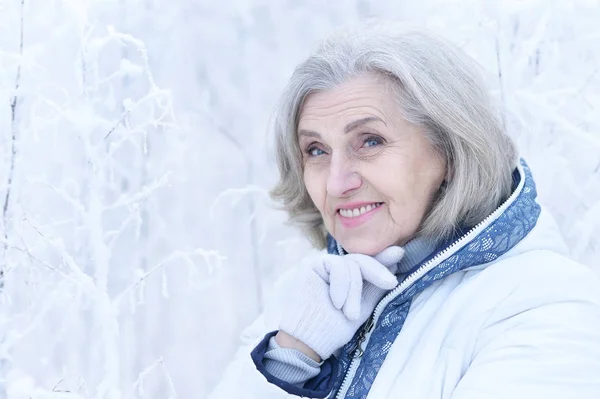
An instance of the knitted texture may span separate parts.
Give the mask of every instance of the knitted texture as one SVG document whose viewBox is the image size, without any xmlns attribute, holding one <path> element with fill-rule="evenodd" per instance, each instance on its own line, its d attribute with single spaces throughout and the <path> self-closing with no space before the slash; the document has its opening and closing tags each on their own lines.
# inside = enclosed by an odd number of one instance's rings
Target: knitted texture
<svg viewBox="0 0 600 399">
<path fill-rule="evenodd" d="M 287 310 L 280 323 L 280 329 L 301 341 L 313 350 L 323 359 L 329 358 L 333 352 L 341 347 L 350 340 L 355 332 L 368 318 L 375 306 L 386 293 L 397 285 L 397 280 L 394 274 L 397 268 L 397 264 L 405 252 L 399 247 L 390 247 L 374 257 L 360 254 L 351 254 L 343 257 L 327 254 L 312 258 L 303 263 L 299 277 L 294 283 L 289 296 L 283 299 Z"/>
</svg>

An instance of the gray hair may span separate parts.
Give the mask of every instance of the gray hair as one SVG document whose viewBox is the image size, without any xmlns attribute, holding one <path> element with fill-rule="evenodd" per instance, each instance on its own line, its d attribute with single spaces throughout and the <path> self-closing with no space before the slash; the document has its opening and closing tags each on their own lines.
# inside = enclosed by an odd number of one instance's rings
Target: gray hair
<svg viewBox="0 0 600 399">
<path fill-rule="evenodd" d="M 276 109 L 273 120 L 279 179 L 271 192 L 271 197 L 281 202 L 289 217 L 289 223 L 299 226 L 317 249 L 326 247 L 326 232 L 322 218 L 306 190 L 303 179 L 302 153 L 297 140 L 297 129 L 300 111 L 305 98 L 312 92 L 331 89 L 359 75 L 376 74 L 388 78 L 394 88 L 393 93 L 397 98 L 400 113 L 407 121 L 423 128 L 430 142 L 446 162 L 447 172 L 445 180 L 421 223 L 418 236 L 436 240 L 448 239 L 458 226 L 474 226 L 495 210 L 511 193 L 513 171 L 517 161 L 516 147 L 505 132 L 474 61 L 459 48 L 427 32 L 399 27 L 392 22 L 371 22 L 337 32 L 320 44 L 312 54 L 296 68 L 285 89 Z"/>
</svg>

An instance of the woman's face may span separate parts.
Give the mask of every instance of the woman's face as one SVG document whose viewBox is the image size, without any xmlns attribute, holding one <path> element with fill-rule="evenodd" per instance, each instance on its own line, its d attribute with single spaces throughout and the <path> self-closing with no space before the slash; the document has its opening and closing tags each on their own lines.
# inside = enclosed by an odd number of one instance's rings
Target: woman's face
<svg viewBox="0 0 600 399">
<path fill-rule="evenodd" d="M 306 99 L 300 113 L 298 132 L 299 145 L 303 153 L 304 182 L 310 197 L 321 214 L 327 230 L 348 252 L 374 255 L 394 244 L 403 245 L 414 236 L 445 176 L 445 163 L 426 138 L 422 129 L 407 122 L 400 114 L 398 104 L 392 97 L 389 83 L 383 78 L 370 75 L 355 78 L 331 90 L 312 93 Z"/>
</svg>

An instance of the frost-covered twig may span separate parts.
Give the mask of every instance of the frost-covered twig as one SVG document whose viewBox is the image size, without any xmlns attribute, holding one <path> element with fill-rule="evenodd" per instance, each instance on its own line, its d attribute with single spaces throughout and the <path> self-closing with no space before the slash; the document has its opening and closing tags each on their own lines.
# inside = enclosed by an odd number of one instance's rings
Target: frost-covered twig
<svg viewBox="0 0 600 399">
<path fill-rule="evenodd" d="M 162 357 L 159 357 L 156 361 L 146 368 L 140 372 L 136 380 L 133 385 L 133 391 L 137 391 L 140 397 L 145 395 L 144 385 L 144 381 L 146 378 L 155 368 L 160 367 L 166 378 L 171 393 L 167 399 L 176 399 L 178 396 L 171 375 L 166 366 Z"/>
<path fill-rule="evenodd" d="M 225 198 L 232 197 L 231 203 L 233 207 L 246 195 L 255 193 L 259 194 L 269 200 L 268 192 L 265 189 L 255 185 L 249 185 L 242 188 L 233 188 L 224 190 L 218 194 L 216 198 L 213 201 L 209 209 L 209 214 L 211 218 L 214 218 L 215 209 Z"/>
<path fill-rule="evenodd" d="M 141 40 L 136 38 L 132 35 L 119 32 L 112 26 L 106 28 L 110 37 L 114 37 L 122 43 L 131 43 L 137 48 L 141 55 L 144 62 L 144 70 L 146 73 L 148 81 L 150 84 L 152 89 L 156 89 L 157 87 L 149 66 L 149 59 L 146 48 L 145 43 Z"/>
<path fill-rule="evenodd" d="M 122 122 L 130 115 L 131 111 L 132 110 L 126 110 L 128 111 L 124 112 L 122 116 L 119 120 L 108 132 L 105 136 L 104 139 L 105 140 L 109 137 Z"/>
<path fill-rule="evenodd" d="M 592 146 L 598 151 L 600 151 L 600 138 L 596 137 L 590 133 L 578 127 L 555 111 L 551 106 L 551 105 L 542 100 L 538 95 L 527 90 L 517 90 L 515 93 L 515 98 L 527 101 L 526 107 L 537 110 L 541 115 L 556 123 L 559 127 L 563 129 L 574 137 L 579 139 L 583 142 Z"/>
<path fill-rule="evenodd" d="M 31 259 L 60 276 L 66 280 L 68 280 L 75 284 L 80 285 L 84 289 L 88 288 L 80 281 L 68 274 L 62 271 L 50 264 L 40 259 L 31 253 L 29 250 L 15 246 L 11 246 L 10 248 L 16 250 L 25 254 Z"/>
<path fill-rule="evenodd" d="M 1 346 L 0 347 L 0 353 L 6 354 L 11 350 L 19 345 L 25 337 L 37 329 L 46 319 L 47 314 L 53 310 L 57 297 L 63 294 L 64 290 L 59 285 L 59 289 L 52 290 L 50 294 L 39 301 L 40 306 L 33 309 L 30 305 L 27 311 L 20 314 L 12 314 L 10 320 L 11 327 L 15 326 L 18 328 L 8 328 Z M 23 325 L 21 321 L 22 317 L 27 320 L 27 324 Z M 3 326 L 9 326 L 6 322 Z"/>
<path fill-rule="evenodd" d="M 49 248 L 57 252 L 68 269 L 71 273 L 70 275 L 60 271 L 47 263 L 36 258 L 27 250 L 22 250 L 26 253 L 33 259 L 37 261 L 51 270 L 61 274 L 64 277 L 74 281 L 78 284 L 82 285 L 85 291 L 93 297 L 95 293 L 95 285 L 94 283 L 88 274 L 84 273 L 72 256 L 65 248 L 63 240 L 59 237 L 51 239 L 42 232 L 31 219 L 27 218 L 24 220 L 49 244 Z"/>
<path fill-rule="evenodd" d="M 261 275 L 261 262 L 258 245 L 256 215 L 256 206 L 254 198 L 250 197 L 248 202 L 249 212 L 249 222 L 251 247 L 252 267 L 254 272 L 257 307 L 258 313 L 262 312 L 263 305 L 262 303 L 263 293 Z M 239 201 L 249 189 L 254 191 L 258 190 L 268 198 L 268 192 L 253 185 L 254 179 L 254 161 L 239 140 L 235 137 L 226 129 L 220 126 L 216 129 L 235 146 L 241 153 L 245 161 L 246 177 L 246 183 L 248 186 L 242 192 L 238 192 L 238 198 L 235 202 Z M 220 193 L 211 206 L 209 212 L 210 217 L 213 218 L 214 216 L 213 212 L 215 207 L 222 197 L 234 193 L 226 189 L 226 192 Z"/>
<path fill-rule="evenodd" d="M 58 188 L 50 184 L 46 181 L 39 179 L 31 179 L 26 182 L 33 184 L 39 184 L 44 186 L 56 193 L 59 197 L 65 201 L 79 214 L 83 214 L 85 211 L 85 209 L 81 203 L 66 192 L 62 188 Z"/>
<path fill-rule="evenodd" d="M 219 267 L 222 261 L 223 261 L 227 258 L 223 256 L 216 251 L 199 248 L 195 250 L 186 252 L 182 251 L 175 251 L 147 271 L 132 284 L 126 288 L 119 294 L 115 298 L 114 302 L 117 307 L 127 293 L 135 288 L 146 279 L 157 271 L 164 267 L 168 262 L 179 258 L 183 260 L 191 267 L 196 267 L 196 263 L 190 258 L 193 256 L 199 256 L 203 257 L 209 269 L 209 273 L 213 272 L 213 270 Z"/>
<path fill-rule="evenodd" d="M 0 294 L 4 292 L 5 288 L 5 273 L 8 258 L 7 254 L 9 238 L 8 233 L 9 227 L 8 214 L 11 194 L 13 187 L 13 181 L 15 173 L 15 167 L 17 155 L 17 119 L 19 99 L 19 92 L 24 42 L 24 5 L 25 1 L 21 0 L 20 9 L 19 61 L 14 86 L 14 95 L 10 101 L 11 115 L 11 124 L 10 135 L 11 149 L 5 196 L 2 207 L 2 226 L 4 238 L 3 247 L 2 258 L 0 258 Z M 11 360 L 6 348 L 7 331 L 0 331 L 0 348 L 4 348 L 0 352 L 0 381 L 6 380 Z M 0 399 L 7 398 L 6 384 L 2 383 L 0 386 Z M 5 306 L 2 306 L 0 319 L 5 319 L 4 315 L 6 311 Z"/>
<path fill-rule="evenodd" d="M 161 357 L 160 362 L 160 364 L 163 371 L 167 380 L 168 384 L 173 396 L 170 395 L 168 399 L 176 399 L 178 395 L 177 394 L 171 375 L 166 366 L 163 359 Z"/>
<path fill-rule="evenodd" d="M 17 154 L 16 146 L 17 136 L 17 108 L 19 100 L 18 93 L 20 85 L 23 50 L 24 40 L 23 41 L 24 31 L 24 0 L 21 0 L 20 15 L 20 31 L 19 48 L 20 60 L 17 69 L 14 88 L 14 94 L 10 102 L 11 114 L 11 149 L 10 162 L 7 179 L 6 190 L 2 208 L 2 220 L 5 240 L 8 240 L 8 210 L 12 188 L 12 184 L 14 177 L 14 173 Z M 2 264 L 6 262 L 0 262 L 0 291 L 3 287 L 3 276 L 4 273 Z M 3 254 L 6 252 L 6 243 L 5 241 Z"/>
<path fill-rule="evenodd" d="M 252 265 L 254 272 L 257 307 L 258 313 L 262 312 L 263 305 L 261 300 L 263 300 L 261 274 L 261 262 L 258 251 L 258 237 L 256 222 L 256 206 L 252 197 L 249 202 L 249 208 L 250 214 L 248 219 L 250 227 L 250 236 L 252 252 Z M 214 199 L 209 211 L 210 218 L 214 219 L 215 208 L 227 197 L 233 197 L 232 202 L 233 207 L 243 198 L 248 194 L 257 193 L 263 196 L 269 201 L 268 192 L 262 188 L 251 184 L 243 188 L 229 189 L 223 191 Z M 251 164 L 249 163 L 248 162 L 247 166 L 251 174 Z"/>
<path fill-rule="evenodd" d="M 126 229 L 132 220 L 139 219 L 139 210 L 143 204 L 145 202 L 146 198 L 134 207 L 135 208 L 131 210 L 125 219 L 123 220 L 118 228 L 107 232 L 104 234 L 104 238 L 107 242 L 110 249 L 112 250 L 117 241 L 117 239 Z"/>
<path fill-rule="evenodd" d="M 120 197 L 111 205 L 106 207 L 105 210 L 108 210 L 130 205 L 135 205 L 145 201 L 148 197 L 152 195 L 156 190 L 168 184 L 168 180 L 171 173 L 170 171 L 165 173 L 161 178 L 145 187 L 142 187 L 140 191 L 132 195 L 128 195 Z"/>
</svg>

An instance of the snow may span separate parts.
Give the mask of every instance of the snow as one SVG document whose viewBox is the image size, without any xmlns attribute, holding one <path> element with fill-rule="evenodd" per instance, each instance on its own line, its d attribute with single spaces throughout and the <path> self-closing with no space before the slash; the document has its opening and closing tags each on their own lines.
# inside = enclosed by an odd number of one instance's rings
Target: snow
<svg viewBox="0 0 600 399">
<path fill-rule="evenodd" d="M 271 283 L 312 250 L 300 233 L 284 224 L 286 216 L 276 209 L 266 194 L 276 179 L 274 157 L 265 131 L 276 99 L 296 64 L 332 29 L 368 16 L 388 16 L 435 30 L 460 45 L 483 65 L 495 97 L 503 107 L 510 132 L 533 171 L 541 200 L 553 214 L 572 251 L 572 257 L 600 271 L 600 29 L 600 5 L 594 1 L 361 0 L 317 1 L 238 0 L 227 2 L 185 0 L 0 0 L 0 139 L 0 267 L 5 274 L 0 300 L 0 395 L 0 399 L 83 398 L 205 398 L 236 350 L 239 334 L 261 311 Z"/>
</svg>

